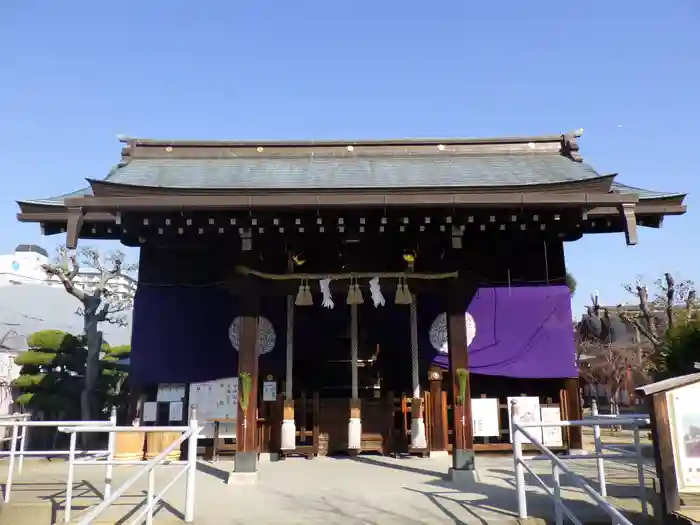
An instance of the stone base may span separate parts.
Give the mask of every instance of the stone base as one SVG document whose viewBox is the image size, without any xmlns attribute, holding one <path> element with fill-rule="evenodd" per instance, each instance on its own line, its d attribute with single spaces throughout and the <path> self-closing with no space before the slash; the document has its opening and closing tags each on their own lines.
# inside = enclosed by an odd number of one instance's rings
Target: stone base
<svg viewBox="0 0 700 525">
<path fill-rule="evenodd" d="M 230 473 L 227 480 L 227 484 L 234 485 L 251 485 L 256 484 L 259 480 L 259 472 L 234 472 L 236 471 Z"/>
<path fill-rule="evenodd" d="M 247 451 L 245 452 L 236 452 L 234 459 L 234 473 L 257 473 L 258 455 L 257 451 Z"/>
<path fill-rule="evenodd" d="M 258 461 L 261 463 L 267 463 L 277 461 L 280 459 L 280 454 L 275 452 L 262 452 L 259 454 Z"/>
<path fill-rule="evenodd" d="M 458 489 L 473 490 L 475 484 L 480 482 L 480 477 L 477 470 L 458 470 L 451 467 L 448 472 L 448 480 L 453 483 Z"/>
<path fill-rule="evenodd" d="M 475 470 L 475 451 L 468 449 L 453 449 L 452 458 L 452 468 L 456 470 Z"/>
</svg>

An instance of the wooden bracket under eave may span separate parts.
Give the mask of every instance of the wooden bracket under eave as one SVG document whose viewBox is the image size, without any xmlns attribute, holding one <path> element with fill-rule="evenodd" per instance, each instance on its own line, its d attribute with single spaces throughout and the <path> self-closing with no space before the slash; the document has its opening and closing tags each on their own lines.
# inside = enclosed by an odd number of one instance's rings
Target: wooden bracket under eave
<svg viewBox="0 0 700 525">
<path fill-rule="evenodd" d="M 620 210 L 624 224 L 624 229 L 626 240 L 626 244 L 629 246 L 637 245 L 639 240 L 638 238 L 637 223 L 634 203 L 624 203 L 620 205 Z"/>
<path fill-rule="evenodd" d="M 69 208 L 67 217 L 66 242 L 66 248 L 70 250 L 76 249 L 77 247 L 79 237 L 82 227 L 84 219 L 84 211 L 80 206 L 75 208 Z"/>
</svg>

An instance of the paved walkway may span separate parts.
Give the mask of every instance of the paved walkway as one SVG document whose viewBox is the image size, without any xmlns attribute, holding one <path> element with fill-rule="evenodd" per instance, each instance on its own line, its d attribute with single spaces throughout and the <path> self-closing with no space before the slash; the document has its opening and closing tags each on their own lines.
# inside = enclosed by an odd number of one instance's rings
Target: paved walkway
<svg viewBox="0 0 700 525">
<path fill-rule="evenodd" d="M 497 524 L 516 523 L 516 500 L 511 458 L 507 456 L 488 456 L 478 455 L 479 483 L 460 491 L 444 478 L 450 463 L 450 457 L 397 459 L 372 456 L 353 458 L 305 460 L 296 458 L 278 462 L 261 464 L 259 483 L 249 486 L 225 484 L 231 463 L 200 463 L 197 478 L 196 523 L 200 525 L 267 524 L 435 524 Z M 54 502 L 56 519 L 61 519 L 65 493 L 66 462 L 61 461 L 30 460 L 26 462 L 24 474 L 17 478 L 12 493 L 12 502 L 44 500 Z M 637 473 L 634 465 L 616 461 L 607 461 L 608 492 L 615 503 L 633 512 L 639 512 Z M 76 507 L 98 504 L 104 484 L 104 467 L 80 467 L 76 472 Z M 177 483 L 165 498 L 165 504 L 159 512 L 157 523 L 176 523 L 184 507 L 184 481 Z M 106 518 L 117 521 L 142 501 L 147 487 L 145 479 L 126 494 L 115 508 L 111 508 Z M 545 493 L 530 480 L 528 503 L 531 517 L 546 518 L 552 517 L 552 505 Z M 564 492 L 576 513 L 589 519 L 600 516 L 599 511 L 579 489 L 568 484 Z M 596 471 L 594 460 L 570 462 L 577 472 L 585 476 L 595 488 Z M 172 476 L 172 466 L 157 469 L 156 487 L 163 487 Z M 548 462 L 532 462 L 544 481 L 551 481 Z M 133 472 L 132 468 L 115 469 L 115 488 Z M 7 461 L 0 462 L 0 479 L 6 479 Z M 647 467 L 647 481 L 651 485 L 652 467 Z M 631 517 L 634 524 L 642 522 L 637 515 Z"/>
</svg>

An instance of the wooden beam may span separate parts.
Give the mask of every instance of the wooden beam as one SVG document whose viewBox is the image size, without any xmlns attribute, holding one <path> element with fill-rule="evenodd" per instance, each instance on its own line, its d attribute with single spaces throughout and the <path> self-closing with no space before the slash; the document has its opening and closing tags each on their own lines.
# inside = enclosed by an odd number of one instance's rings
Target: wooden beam
<svg viewBox="0 0 700 525">
<path fill-rule="evenodd" d="M 66 246 L 67 249 L 77 249 L 78 242 L 84 219 L 84 210 L 80 207 L 70 207 L 68 210 L 67 223 Z"/>
<path fill-rule="evenodd" d="M 637 223 L 635 211 L 635 204 L 631 203 L 622 203 L 620 206 L 620 210 L 623 220 L 626 242 L 628 246 L 632 246 L 638 244 L 638 240 Z"/>
<path fill-rule="evenodd" d="M 345 192 L 329 193 L 314 191 L 300 193 L 272 194 L 185 195 L 169 195 L 99 197 L 93 196 L 67 198 L 66 206 L 80 206 L 90 210 L 149 210 L 218 209 L 285 208 L 293 206 L 300 208 L 352 208 L 363 207 L 374 208 L 403 206 L 419 208 L 439 206 L 482 208 L 494 207 L 517 208 L 528 206 L 564 207 L 569 206 L 605 206 L 638 202 L 638 196 L 630 194 L 579 193 L 565 194 L 553 194 L 548 192 L 532 193 L 517 192 L 496 194 L 490 193 L 457 192 L 443 189 L 439 191 L 417 193 L 409 192 Z"/>
</svg>

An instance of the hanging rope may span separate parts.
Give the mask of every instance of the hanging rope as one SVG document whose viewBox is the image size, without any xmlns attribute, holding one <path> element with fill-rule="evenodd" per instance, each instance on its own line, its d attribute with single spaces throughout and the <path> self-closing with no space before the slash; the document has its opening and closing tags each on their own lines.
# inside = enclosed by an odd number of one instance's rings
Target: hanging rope
<svg viewBox="0 0 700 525">
<path fill-rule="evenodd" d="M 459 277 L 459 272 L 439 273 L 388 272 L 379 272 L 373 273 L 369 272 L 329 273 L 295 273 L 279 274 L 262 272 L 245 266 L 237 266 L 236 269 L 240 274 L 246 275 L 250 275 L 265 279 L 278 281 L 291 280 L 319 280 L 323 279 L 340 280 L 350 280 L 378 278 L 383 279 L 411 279 L 430 280 L 453 279 Z"/>
<path fill-rule="evenodd" d="M 413 295 L 410 307 L 410 341 L 411 349 L 412 371 L 412 376 L 413 398 L 420 398 L 419 364 L 418 357 L 418 327 L 417 314 L 416 297 Z"/>
</svg>

